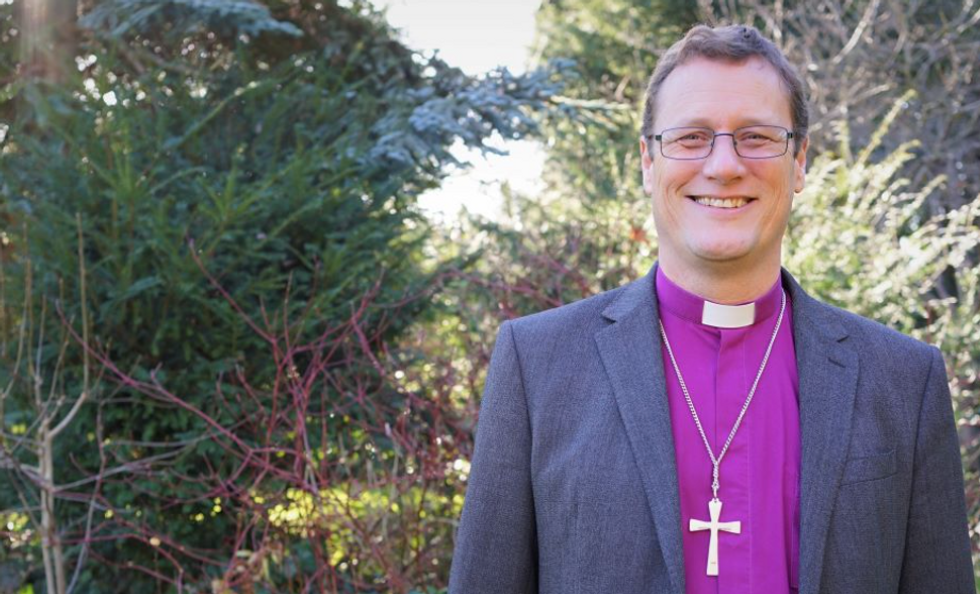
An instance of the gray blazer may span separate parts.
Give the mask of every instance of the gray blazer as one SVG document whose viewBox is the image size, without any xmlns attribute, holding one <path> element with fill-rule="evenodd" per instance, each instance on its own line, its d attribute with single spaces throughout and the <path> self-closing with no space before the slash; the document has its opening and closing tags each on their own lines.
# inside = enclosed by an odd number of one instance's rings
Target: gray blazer
<svg viewBox="0 0 980 594">
<path fill-rule="evenodd" d="M 569 305 L 502 324 L 486 383 L 469 481 L 451 568 L 450 594 L 682 594 L 685 590 L 678 489 L 654 288 L 654 269 L 647 276 L 625 286 Z M 944 363 L 938 350 L 865 319 L 812 299 L 785 270 L 782 274 L 792 300 L 802 438 L 800 576 L 800 594 L 975 593 L 967 525 L 962 469 Z"/>
</svg>

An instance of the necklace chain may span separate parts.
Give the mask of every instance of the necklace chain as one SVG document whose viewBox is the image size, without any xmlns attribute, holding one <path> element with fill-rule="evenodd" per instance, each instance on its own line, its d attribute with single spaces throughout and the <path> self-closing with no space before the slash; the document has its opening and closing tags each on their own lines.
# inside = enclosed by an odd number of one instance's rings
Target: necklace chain
<svg viewBox="0 0 980 594">
<path fill-rule="evenodd" d="M 714 500 L 718 500 L 719 478 L 719 471 L 720 465 L 734 437 L 751 402 L 769 358 L 784 316 L 786 301 L 786 293 L 782 290 L 780 311 L 777 321 L 759 369 L 745 402 L 719 455 L 715 457 L 702 426 L 668 339 L 662 321 L 659 321 L 659 329 L 686 401 L 713 465 L 713 478 L 712 487 Z"/>
</svg>

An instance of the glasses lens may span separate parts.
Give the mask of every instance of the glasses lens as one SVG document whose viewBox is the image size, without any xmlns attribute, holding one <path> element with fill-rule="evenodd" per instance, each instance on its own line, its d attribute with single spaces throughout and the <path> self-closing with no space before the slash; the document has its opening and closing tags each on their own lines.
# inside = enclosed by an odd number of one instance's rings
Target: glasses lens
<svg viewBox="0 0 980 594">
<path fill-rule="evenodd" d="M 735 149 L 740 156 L 748 158 L 767 158 L 781 156 L 787 151 L 788 143 L 788 131 L 782 127 L 761 125 L 739 128 L 734 133 Z"/>
<path fill-rule="evenodd" d="M 664 130 L 661 136 L 661 152 L 665 157 L 677 159 L 697 159 L 706 157 L 711 151 L 714 133 L 711 129 L 696 127 L 684 127 Z"/>
</svg>

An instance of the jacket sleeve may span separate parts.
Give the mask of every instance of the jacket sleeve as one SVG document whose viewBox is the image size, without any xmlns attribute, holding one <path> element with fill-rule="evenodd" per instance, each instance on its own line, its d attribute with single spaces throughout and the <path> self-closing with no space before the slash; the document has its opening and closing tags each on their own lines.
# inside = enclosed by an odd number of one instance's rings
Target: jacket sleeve
<svg viewBox="0 0 980 594">
<path fill-rule="evenodd" d="M 975 592 L 966 509 L 962 464 L 944 362 L 938 349 L 931 348 L 932 360 L 919 413 L 914 460 L 912 489 L 900 588 L 901 593 L 939 592 L 961 594 Z"/>
<path fill-rule="evenodd" d="M 449 594 L 529 594 L 537 592 L 537 556 L 535 518 L 530 469 L 532 440 L 522 373 L 511 322 L 505 322 L 500 329 L 492 356 L 481 404 L 474 451 L 462 515 L 457 533 L 449 586 Z"/>
</svg>

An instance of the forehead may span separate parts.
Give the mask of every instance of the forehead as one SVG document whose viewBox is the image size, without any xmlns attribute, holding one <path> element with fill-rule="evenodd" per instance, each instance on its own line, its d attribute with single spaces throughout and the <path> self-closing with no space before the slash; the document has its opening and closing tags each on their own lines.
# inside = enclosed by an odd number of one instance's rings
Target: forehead
<svg viewBox="0 0 980 594">
<path fill-rule="evenodd" d="M 698 57 L 690 60 L 675 68 L 668 76 L 658 92 L 656 118 L 658 129 L 681 125 L 704 125 L 718 129 L 758 123 L 781 125 L 788 128 L 792 125 L 790 104 L 787 90 L 775 68 L 764 59 L 755 57 L 739 62 L 721 61 Z"/>
</svg>

